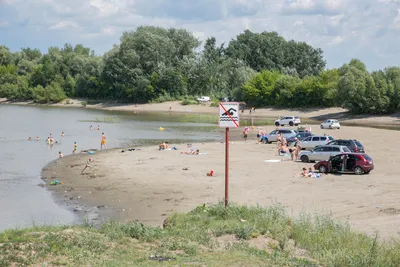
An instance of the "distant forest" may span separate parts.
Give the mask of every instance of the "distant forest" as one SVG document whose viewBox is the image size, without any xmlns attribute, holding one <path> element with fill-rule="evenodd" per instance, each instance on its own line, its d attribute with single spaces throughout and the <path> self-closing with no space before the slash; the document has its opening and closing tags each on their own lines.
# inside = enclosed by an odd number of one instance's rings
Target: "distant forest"
<svg viewBox="0 0 400 267">
<path fill-rule="evenodd" d="M 180 99 L 190 99 L 197 96 L 207 95 L 216 99 L 222 97 L 232 97 L 256 107 L 266 106 L 287 107 L 344 107 L 357 114 L 367 113 L 372 114 L 394 113 L 400 110 L 400 67 L 390 67 L 380 71 L 368 72 L 364 63 L 355 59 L 337 69 L 327 69 L 322 50 L 311 46 L 304 42 L 288 41 L 274 32 L 253 33 L 248 29 L 226 44 L 218 46 L 215 37 L 209 38 L 202 43 L 189 32 L 183 29 L 142 26 L 135 31 L 123 32 L 120 43 L 102 56 L 98 56 L 89 48 L 79 45 L 65 44 L 63 48 L 50 47 L 45 55 L 35 48 L 23 48 L 18 52 L 12 53 L 6 46 L 0 46 L 0 97 L 12 100 L 33 100 L 39 103 L 51 103 L 58 102 L 70 97 L 137 103 L 156 102 Z"/>
</svg>

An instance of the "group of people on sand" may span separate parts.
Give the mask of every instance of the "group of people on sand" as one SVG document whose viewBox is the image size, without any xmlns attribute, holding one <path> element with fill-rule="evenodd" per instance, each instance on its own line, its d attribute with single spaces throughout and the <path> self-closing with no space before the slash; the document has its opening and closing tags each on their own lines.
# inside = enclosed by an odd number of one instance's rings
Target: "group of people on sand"
<svg viewBox="0 0 400 267">
<path fill-rule="evenodd" d="M 290 147 L 288 147 L 288 145 L 287 140 L 283 137 L 282 133 L 279 133 L 277 139 L 277 145 L 278 155 L 285 154 L 290 154 L 291 156 L 292 161 L 297 161 L 299 158 L 300 150 L 301 152 L 302 148 L 299 141 L 297 137 L 295 138 L 294 145 Z"/>
<path fill-rule="evenodd" d="M 300 177 L 305 178 L 320 178 L 321 176 L 321 174 L 314 171 L 313 168 L 310 167 L 307 172 L 307 168 L 303 167 L 302 170 L 302 171 L 299 175 Z"/>
<path fill-rule="evenodd" d="M 168 142 L 165 141 L 161 141 L 163 142 L 159 145 L 159 150 L 166 150 L 170 147 L 169 146 Z"/>
</svg>

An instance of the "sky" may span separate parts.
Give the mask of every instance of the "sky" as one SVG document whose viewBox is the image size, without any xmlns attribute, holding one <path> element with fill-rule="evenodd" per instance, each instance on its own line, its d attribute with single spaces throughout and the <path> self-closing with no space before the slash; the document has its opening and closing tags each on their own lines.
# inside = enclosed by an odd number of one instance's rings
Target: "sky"
<svg viewBox="0 0 400 267">
<path fill-rule="evenodd" d="M 142 25 L 184 28 L 192 32 L 201 41 L 212 36 L 217 38 L 218 43 L 228 42 L 246 29 L 256 32 L 275 31 L 287 39 L 306 42 L 323 50 L 328 69 L 339 67 L 353 58 L 358 58 L 366 64 L 370 71 L 400 65 L 400 0 L 0 0 L 0 45 L 5 45 L 15 52 L 24 47 L 38 48 L 44 52 L 51 46 L 62 47 L 65 43 L 82 44 L 94 50 L 100 55 L 109 50 L 114 44 L 118 44 L 122 32 L 133 30 Z"/>
</svg>

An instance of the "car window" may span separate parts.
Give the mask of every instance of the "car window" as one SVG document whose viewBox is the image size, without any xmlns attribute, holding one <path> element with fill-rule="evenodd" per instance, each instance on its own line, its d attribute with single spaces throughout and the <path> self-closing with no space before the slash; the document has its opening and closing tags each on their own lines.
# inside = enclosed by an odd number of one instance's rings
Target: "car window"
<svg viewBox="0 0 400 267">
<path fill-rule="evenodd" d="M 323 147 L 323 152 L 331 152 L 334 148 L 328 146 L 324 146 L 326 147 Z"/>
<path fill-rule="evenodd" d="M 299 119 L 299 117 L 297 116 L 293 117 L 296 119 Z"/>
<path fill-rule="evenodd" d="M 323 123 L 329 123 L 330 121 L 331 120 L 327 120 Z"/>
<path fill-rule="evenodd" d="M 340 149 L 337 147 L 333 147 L 333 150 L 331 151 L 336 152 L 340 152 Z"/>
<path fill-rule="evenodd" d="M 311 137 L 308 137 L 303 140 L 305 141 L 311 141 Z"/>
<path fill-rule="evenodd" d="M 349 156 L 348 154 L 348 160 L 355 160 L 355 156 L 350 154 Z"/>
<path fill-rule="evenodd" d="M 363 147 L 361 143 L 358 141 L 354 141 L 356 145 L 360 148 L 362 148 Z"/>
<path fill-rule="evenodd" d="M 317 147 L 313 150 L 316 152 L 322 152 L 323 150 L 323 148 L 321 147 Z"/>
<path fill-rule="evenodd" d="M 274 135 L 278 133 L 277 132 L 276 129 L 274 132 L 273 130 L 270 134 L 270 135 Z"/>
<path fill-rule="evenodd" d="M 285 134 L 290 133 L 290 131 L 288 130 L 280 130 L 280 133 Z"/>
<path fill-rule="evenodd" d="M 371 161 L 372 161 L 372 159 L 369 155 L 365 154 L 363 156 L 366 160 Z"/>
<path fill-rule="evenodd" d="M 326 141 L 327 139 L 327 137 L 320 137 L 321 141 Z"/>
<path fill-rule="evenodd" d="M 312 141 L 320 141 L 320 138 L 318 137 L 312 137 Z"/>
<path fill-rule="evenodd" d="M 334 142 L 336 143 L 334 144 L 340 145 L 344 145 L 345 146 L 346 145 L 344 141 L 340 140 L 338 140 Z"/>
<path fill-rule="evenodd" d="M 343 151 L 344 152 L 351 152 L 349 148 L 345 146 L 342 147 Z"/>
</svg>

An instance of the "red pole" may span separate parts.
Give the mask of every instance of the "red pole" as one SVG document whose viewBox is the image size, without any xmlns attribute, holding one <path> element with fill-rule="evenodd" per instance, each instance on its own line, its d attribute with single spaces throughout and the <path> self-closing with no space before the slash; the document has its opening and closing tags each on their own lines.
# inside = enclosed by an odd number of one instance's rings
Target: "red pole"
<svg viewBox="0 0 400 267">
<path fill-rule="evenodd" d="M 225 137 L 226 141 L 225 152 L 225 207 L 227 207 L 228 203 L 228 195 L 229 175 L 229 128 L 226 128 L 226 133 Z"/>
</svg>

